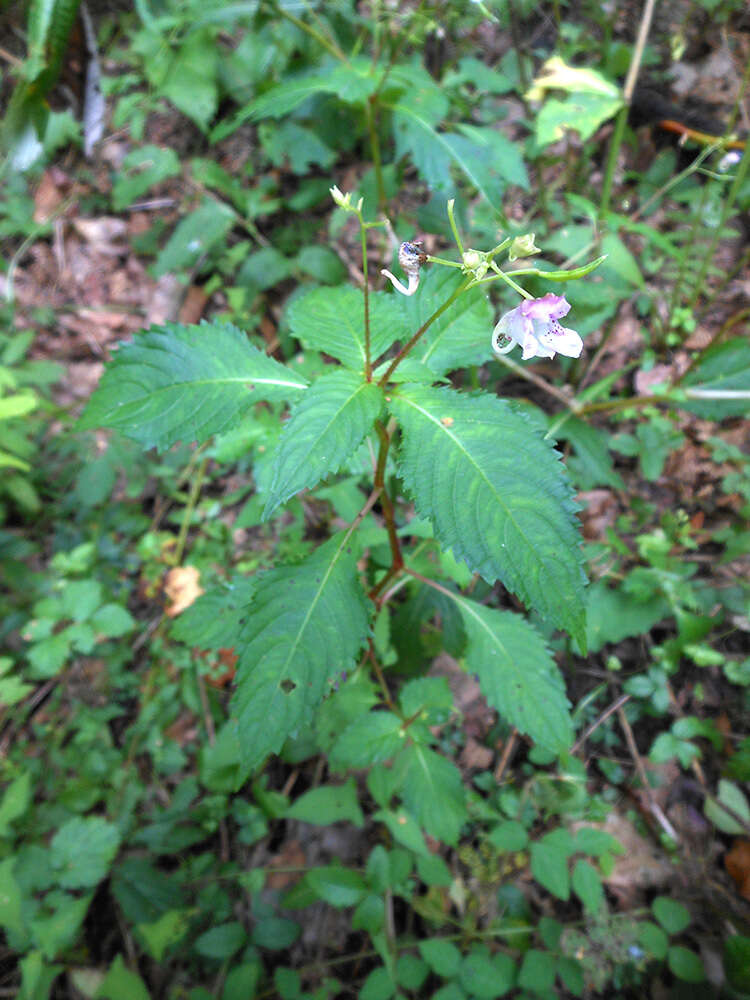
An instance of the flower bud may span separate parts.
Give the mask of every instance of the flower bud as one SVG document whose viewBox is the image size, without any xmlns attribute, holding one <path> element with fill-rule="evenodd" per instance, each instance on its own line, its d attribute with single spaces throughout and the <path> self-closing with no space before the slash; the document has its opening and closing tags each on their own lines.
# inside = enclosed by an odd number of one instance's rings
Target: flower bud
<svg viewBox="0 0 750 1000">
<path fill-rule="evenodd" d="M 509 249 L 508 258 L 511 262 L 519 258 L 524 258 L 542 252 L 535 244 L 535 233 L 529 233 L 514 238 Z"/>
</svg>

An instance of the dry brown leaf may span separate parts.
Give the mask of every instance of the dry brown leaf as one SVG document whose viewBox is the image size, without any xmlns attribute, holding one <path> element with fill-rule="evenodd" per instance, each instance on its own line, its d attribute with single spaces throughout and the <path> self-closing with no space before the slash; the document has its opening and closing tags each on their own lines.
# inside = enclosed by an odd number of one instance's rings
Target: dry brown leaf
<svg viewBox="0 0 750 1000">
<path fill-rule="evenodd" d="M 175 617 L 192 605 L 196 599 L 204 593 L 199 583 L 200 575 L 199 570 L 191 565 L 182 567 L 174 567 L 167 572 L 164 585 L 164 593 L 171 602 L 164 612 L 169 617 Z"/>
<path fill-rule="evenodd" d="M 728 873 L 735 883 L 741 896 L 750 901 L 750 839 L 736 839 L 732 848 L 725 856 L 725 866 Z"/>
<path fill-rule="evenodd" d="M 306 856 L 299 841 L 295 839 L 287 842 L 279 853 L 269 859 L 267 867 L 270 872 L 266 880 L 266 885 L 268 889 L 280 890 L 288 887 L 298 881 L 308 864 Z M 272 869 L 282 869 L 277 872 Z"/>
</svg>

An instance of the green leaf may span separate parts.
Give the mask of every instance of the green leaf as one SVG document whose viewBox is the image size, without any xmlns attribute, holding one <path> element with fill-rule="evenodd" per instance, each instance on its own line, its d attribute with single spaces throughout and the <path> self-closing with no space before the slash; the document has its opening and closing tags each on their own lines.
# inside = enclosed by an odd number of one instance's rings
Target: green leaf
<svg viewBox="0 0 750 1000">
<path fill-rule="evenodd" d="M 438 541 L 491 584 L 498 579 L 544 616 L 585 644 L 584 580 L 574 503 L 558 455 L 508 403 L 486 393 L 459 394 L 453 390 L 410 385 L 393 392 L 391 407 L 403 430 L 398 466 L 406 486 L 414 496 L 418 514 L 432 521 Z"/>
<path fill-rule="evenodd" d="M 364 371 L 365 361 L 364 298 L 359 290 L 350 286 L 316 288 L 299 297 L 289 307 L 287 316 L 292 331 L 305 347 L 328 354 L 358 372 Z M 371 358 L 373 362 L 388 349 L 395 340 L 403 338 L 408 330 L 400 305 L 393 296 L 382 293 L 373 293 L 369 295 L 370 317 Z"/>
<path fill-rule="evenodd" d="M 0 804 L 0 837 L 6 837 L 10 834 L 12 823 L 26 812 L 31 800 L 31 774 L 27 771 L 15 778 L 5 791 Z"/>
<path fill-rule="evenodd" d="M 405 740 L 405 733 L 401 719 L 389 711 L 376 711 L 362 715 L 349 724 L 343 731 L 334 746 L 330 755 L 330 765 L 335 770 L 345 770 L 349 768 L 361 768 L 371 766 L 391 758 L 403 747 Z"/>
<path fill-rule="evenodd" d="M 531 871 L 537 881 L 552 894 L 562 900 L 568 900 L 570 893 L 570 878 L 567 865 L 568 859 L 573 850 L 573 841 L 571 836 L 566 830 L 557 830 L 544 835 L 540 840 L 531 844 Z"/>
<path fill-rule="evenodd" d="M 157 962 L 161 962 L 167 949 L 176 944 L 183 939 L 189 928 L 194 911 L 182 909 L 168 911 L 152 923 L 141 923 L 136 926 L 136 931 L 145 944 L 149 953 Z"/>
<path fill-rule="evenodd" d="M 704 812 L 707 818 L 713 822 L 720 831 L 736 835 L 743 835 L 745 828 L 733 816 L 720 806 L 723 802 L 747 824 L 750 824 L 750 806 L 745 795 L 738 785 L 725 779 L 720 779 L 718 787 L 718 799 L 707 796 L 704 805 Z"/>
<path fill-rule="evenodd" d="M 729 984 L 736 989 L 750 994 L 750 937 L 736 934 L 726 938 L 724 942 L 724 966 Z"/>
<path fill-rule="evenodd" d="M 556 974 L 556 957 L 549 952 L 531 949 L 525 953 L 519 974 L 518 985 L 523 988 L 530 990 L 537 994 L 548 995 L 553 988 Z"/>
<path fill-rule="evenodd" d="M 484 198 L 495 211 L 501 211 L 503 194 L 507 180 L 529 186 L 518 149 L 491 129 L 466 125 L 461 127 L 464 135 L 438 131 L 436 126 L 420 109 L 411 102 L 393 104 L 397 157 L 408 155 L 431 188 L 438 192 L 450 192 L 453 186 L 451 168 L 455 167 Z"/>
<path fill-rule="evenodd" d="M 191 31 L 182 40 L 161 87 L 162 94 L 204 131 L 215 114 L 219 96 L 217 80 L 219 50 L 212 30 Z"/>
<path fill-rule="evenodd" d="M 686 982 L 695 983 L 705 982 L 705 970 L 701 958 L 693 951 L 681 946 L 670 946 L 667 956 L 668 967 L 677 978 Z"/>
<path fill-rule="evenodd" d="M 461 953 L 455 944 L 442 938 L 422 939 L 418 944 L 421 956 L 434 972 L 444 978 L 451 978 L 458 974 L 462 959 Z"/>
<path fill-rule="evenodd" d="M 367 434 L 373 431 L 373 425 L 384 403 L 382 391 L 371 382 L 364 382 L 358 374 L 343 369 L 320 376 L 295 407 L 283 430 L 273 459 L 274 473 L 262 518 L 267 520 L 277 507 L 304 488 L 315 485 L 329 473 L 338 471 L 344 462 L 352 456 Z"/>
<path fill-rule="evenodd" d="M 306 881 L 320 899 L 337 908 L 342 908 L 356 905 L 367 894 L 367 884 L 362 876 L 356 872 L 337 865 L 311 869 L 305 877 Z"/>
<path fill-rule="evenodd" d="M 199 326 L 172 324 L 153 328 L 119 347 L 79 420 L 78 428 L 88 429 L 104 426 L 117 429 L 148 447 L 164 450 L 180 440 L 200 441 L 236 426 L 259 400 L 290 398 L 306 388 L 306 381 L 250 344 L 244 333 L 231 325 L 206 323 Z"/>
<path fill-rule="evenodd" d="M 690 913 L 684 905 L 667 897 L 659 896 L 653 902 L 651 908 L 655 916 L 664 929 L 670 934 L 675 935 L 680 933 L 690 925 Z"/>
<path fill-rule="evenodd" d="M 237 724 L 244 764 L 250 768 L 257 767 L 270 752 L 277 752 L 288 735 L 311 717 L 312 711 L 342 672 L 351 670 L 368 631 L 368 608 L 357 575 L 356 558 L 348 534 L 332 537 L 299 565 L 278 567 L 260 578 L 241 638 L 242 647 L 237 672 L 237 690 L 231 705 Z"/>
<path fill-rule="evenodd" d="M 52 913 L 37 916 L 30 921 L 30 929 L 33 940 L 40 948 L 45 958 L 51 960 L 59 953 L 71 947 L 79 931 L 91 903 L 91 894 L 76 898 L 69 893 L 54 891 L 45 897 L 45 907 L 52 907 Z"/>
<path fill-rule="evenodd" d="M 197 265 L 210 250 L 224 239 L 236 221 L 236 214 L 228 205 L 208 198 L 195 210 L 182 218 L 163 249 L 159 253 L 154 269 L 154 275 L 158 278 L 170 272 L 190 269 Z"/>
<path fill-rule="evenodd" d="M 478 1000 L 493 1000 L 506 994 L 513 985 L 515 966 L 512 959 L 508 956 L 500 953 L 490 957 L 484 950 L 476 949 L 464 957 L 460 971 L 460 982 L 470 995 Z"/>
<path fill-rule="evenodd" d="M 573 741 L 573 728 L 563 679 L 544 642 L 534 628 L 521 616 L 505 611 L 499 611 L 456 596 L 455 600 L 462 614 L 468 642 L 464 653 L 468 672 L 478 674 L 481 689 L 488 702 L 503 717 L 522 732 L 531 736 L 538 745 L 556 752 L 568 749 Z"/>
<path fill-rule="evenodd" d="M 328 825 L 335 822 L 348 821 L 359 827 L 363 825 L 363 814 L 359 804 L 355 780 L 351 777 L 345 784 L 334 786 L 321 786 L 310 790 L 298 798 L 286 812 L 286 817 L 317 825 Z"/>
<path fill-rule="evenodd" d="M 150 1000 L 150 996 L 141 978 L 136 974 L 127 969 L 121 955 L 117 955 L 106 975 L 96 992 L 97 1000 Z"/>
<path fill-rule="evenodd" d="M 153 186 L 180 173 L 180 161 L 173 149 L 152 145 L 147 145 L 133 151 L 126 156 L 122 163 L 121 173 L 117 175 L 113 185 L 112 195 L 113 207 L 116 211 L 121 211 L 149 190 Z"/>
<path fill-rule="evenodd" d="M 59 884 L 66 888 L 91 888 L 97 885 L 107 874 L 120 845 L 120 835 L 116 826 L 100 817 L 94 816 L 86 818 L 75 817 L 64 824 L 52 840 L 50 847 L 50 860 L 53 868 L 57 871 Z"/>
<path fill-rule="evenodd" d="M 564 100 L 553 98 L 547 100 L 536 117 L 536 137 L 539 144 L 544 146 L 562 139 L 567 129 L 578 131 L 582 140 L 589 139 L 601 124 L 616 115 L 622 105 L 621 97 L 590 93 L 576 93 Z"/>
<path fill-rule="evenodd" d="M 382 809 L 374 814 L 373 819 L 384 823 L 395 840 L 411 851 L 418 855 L 429 856 L 430 854 L 419 826 L 413 816 L 404 809 L 396 811 Z"/>
<path fill-rule="evenodd" d="M 90 624 L 97 634 L 110 638 L 121 637 L 131 631 L 137 623 L 125 608 L 118 604 L 108 603 L 98 608 L 91 617 Z"/>
<path fill-rule="evenodd" d="M 246 933 L 244 927 L 238 921 L 232 921 L 212 928 L 197 938 L 194 944 L 195 951 L 202 956 L 218 960 L 227 960 L 240 949 L 246 942 Z"/>
<path fill-rule="evenodd" d="M 247 104 L 231 119 L 220 124 L 212 133 L 212 141 L 216 142 L 230 134 L 246 121 L 272 117 L 277 119 L 285 116 L 309 98 L 324 93 L 331 93 L 347 103 L 358 103 L 367 99 L 377 88 L 379 77 L 373 74 L 370 61 L 364 58 L 352 60 L 346 64 L 330 61 L 322 64 L 313 71 L 302 73 L 295 77 L 290 76 Z"/>
<path fill-rule="evenodd" d="M 638 925 L 638 940 L 643 947 L 650 956 L 656 959 L 661 960 L 665 958 L 668 950 L 668 937 L 662 929 L 652 922 L 645 922 Z"/>
<path fill-rule="evenodd" d="M 597 912 L 601 907 L 604 901 L 604 892 L 599 874 L 589 862 L 579 858 L 574 867 L 572 878 L 572 889 L 581 901 L 586 912 L 592 914 Z"/>
<path fill-rule="evenodd" d="M 29 946 L 31 942 L 28 936 L 25 923 L 22 914 L 22 892 L 14 873 L 17 858 L 12 855 L 0 861 L 0 927 L 4 928 L 8 937 L 11 947 L 22 950 Z"/>
<path fill-rule="evenodd" d="M 678 396 L 675 400 L 681 407 L 706 419 L 721 420 L 729 417 L 746 415 L 750 410 L 750 343 L 745 336 L 714 345 L 706 350 L 682 381 L 682 388 L 694 391 L 697 397 L 684 400 Z M 738 393 L 738 398 L 700 399 L 698 393 L 718 392 Z"/>
<path fill-rule="evenodd" d="M 456 845 L 461 828 L 468 818 L 462 781 L 459 771 L 451 761 L 422 745 L 414 743 L 402 751 L 401 760 L 407 762 L 402 794 L 406 806 L 428 834 L 449 845 Z"/>
<path fill-rule="evenodd" d="M 494 846 L 503 851 L 513 852 L 523 850 L 528 844 L 528 834 L 526 829 L 519 821 L 507 820 L 496 827 L 489 833 L 488 839 Z"/>
<path fill-rule="evenodd" d="M 16 417 L 25 415 L 35 409 L 38 404 L 38 398 L 33 392 L 25 392 L 0 398 L 0 420 L 10 419 Z"/>
<path fill-rule="evenodd" d="M 648 598 L 630 594 L 622 588 L 611 589 L 604 580 L 597 580 L 587 589 L 587 641 L 589 652 L 597 652 L 607 643 L 616 643 L 629 636 L 638 636 L 647 634 L 655 624 L 670 615 L 670 607 L 667 601 L 659 595 L 653 595 Z"/>
<path fill-rule="evenodd" d="M 485 362 L 489 357 L 489 338 L 493 325 L 492 309 L 483 291 L 476 287 L 461 294 L 453 304 L 432 323 L 406 362 L 419 363 L 438 375 L 455 369 Z M 456 269 L 436 268 L 425 273 L 417 294 L 409 298 L 401 299 L 401 310 L 406 319 L 401 321 L 410 335 L 418 330 L 461 284 L 466 279 Z"/>
</svg>

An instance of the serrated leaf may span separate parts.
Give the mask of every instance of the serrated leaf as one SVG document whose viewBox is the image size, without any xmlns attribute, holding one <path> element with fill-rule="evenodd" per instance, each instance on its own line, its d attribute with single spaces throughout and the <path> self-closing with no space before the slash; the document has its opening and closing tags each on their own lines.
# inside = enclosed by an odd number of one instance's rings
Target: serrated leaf
<svg viewBox="0 0 750 1000">
<path fill-rule="evenodd" d="M 493 324 L 492 309 L 481 289 L 475 288 L 463 293 L 428 329 L 407 360 L 417 361 L 439 375 L 457 368 L 484 362 L 489 358 L 489 338 Z M 433 269 L 425 274 L 417 294 L 400 302 L 405 320 L 404 325 L 410 335 L 416 332 L 448 298 L 465 279 L 456 269 Z"/>
<path fill-rule="evenodd" d="M 542 638 L 524 618 L 510 612 L 495 610 L 457 596 L 455 600 L 462 614 L 468 640 L 465 655 L 468 672 L 478 674 L 481 689 L 488 702 L 504 718 L 521 731 L 531 736 L 538 745 L 556 752 L 568 749 L 573 741 L 573 729 L 563 680 Z"/>
<path fill-rule="evenodd" d="M 283 430 L 273 459 L 274 472 L 262 519 L 268 519 L 277 507 L 304 488 L 313 486 L 331 472 L 336 472 L 355 451 L 373 427 L 384 403 L 382 391 L 373 382 L 364 382 L 359 374 L 345 370 L 339 370 L 322 375 L 304 395 L 293 411 Z"/>
<path fill-rule="evenodd" d="M 500 211 L 505 184 L 501 173 L 492 169 L 486 162 L 493 145 L 489 137 L 481 135 L 486 130 L 477 130 L 483 141 L 477 141 L 477 132 L 469 132 L 470 136 L 438 131 L 436 126 L 416 108 L 412 104 L 398 103 L 393 106 L 397 156 L 408 155 L 431 188 L 438 192 L 449 192 L 452 187 L 451 167 L 456 167 L 479 192 L 495 211 Z"/>
<path fill-rule="evenodd" d="M 468 817 L 460 773 L 451 761 L 422 745 L 415 743 L 404 749 L 400 762 L 405 758 L 406 768 L 402 792 L 405 805 L 428 834 L 449 845 L 456 845 L 461 828 Z"/>
<path fill-rule="evenodd" d="M 295 300 L 290 306 L 287 315 L 293 333 L 306 348 L 323 352 L 337 359 L 346 366 L 360 372 L 365 368 L 364 298 L 360 291 L 350 286 L 338 286 L 333 288 L 316 288 Z M 373 362 L 385 352 L 395 340 L 402 338 L 408 330 L 402 311 L 392 295 L 374 293 L 369 296 L 370 319 L 371 357 Z"/>
<path fill-rule="evenodd" d="M 405 739 L 402 721 L 393 713 L 385 711 L 368 712 L 355 719 L 343 730 L 330 755 L 330 766 L 335 770 L 342 770 L 372 766 L 394 756 L 403 746 Z"/>
<path fill-rule="evenodd" d="M 197 326 L 171 324 L 152 328 L 119 347 L 79 420 L 78 427 L 84 429 L 104 426 L 118 430 L 148 447 L 164 450 L 180 440 L 203 441 L 214 434 L 229 430 L 240 422 L 254 404 L 260 400 L 291 398 L 307 387 L 306 381 L 253 346 L 240 330 L 228 324 L 206 323 Z"/>
<path fill-rule="evenodd" d="M 232 712 L 237 724 L 243 763 L 249 768 L 257 767 L 268 754 L 279 750 L 285 739 L 300 725 L 307 722 L 329 686 L 345 671 L 351 670 L 368 631 L 368 611 L 365 597 L 358 580 L 355 554 L 348 535 L 334 536 L 300 564 L 276 568 L 260 578 L 241 638 L 242 647 L 237 670 L 237 690 L 232 702 Z"/>
<path fill-rule="evenodd" d="M 497 579 L 556 625 L 567 630 L 581 645 L 585 644 L 584 584 L 574 502 L 557 453 L 507 402 L 485 393 L 462 394 L 452 390 L 410 385 L 393 392 L 390 407 L 403 429 L 398 468 L 406 486 L 413 495 L 418 514 L 432 521 L 438 541 L 491 583 Z"/>
</svg>

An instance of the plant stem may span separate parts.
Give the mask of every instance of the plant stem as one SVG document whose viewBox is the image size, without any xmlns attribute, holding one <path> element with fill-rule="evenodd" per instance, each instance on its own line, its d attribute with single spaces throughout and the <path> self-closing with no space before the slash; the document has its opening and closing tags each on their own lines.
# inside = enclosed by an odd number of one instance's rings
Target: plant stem
<svg viewBox="0 0 750 1000">
<path fill-rule="evenodd" d="M 379 139 L 375 125 L 374 106 L 376 101 L 375 94 L 367 99 L 364 106 L 367 126 L 369 136 L 378 195 L 378 206 L 381 212 L 385 212 L 387 202 L 383 178 L 381 162 Z"/>
<path fill-rule="evenodd" d="M 623 90 L 624 105 L 618 115 L 609 147 L 607 163 L 603 183 L 599 211 L 599 218 L 602 222 L 609 209 L 614 174 L 628 116 L 629 108 L 639 72 L 655 6 L 655 0 L 646 0 L 642 14 L 635 46 Z"/>
<path fill-rule="evenodd" d="M 192 481 L 187 505 L 183 517 L 173 558 L 175 566 L 179 566 L 183 556 L 191 519 L 197 503 L 205 474 L 208 459 L 206 455 L 201 462 Z"/>
<path fill-rule="evenodd" d="M 367 230 L 360 215 L 360 231 L 363 274 L 364 318 L 365 353 L 365 378 L 368 382 L 372 380 L 371 337 L 370 324 L 369 293 L 368 260 L 367 245 Z"/>
<path fill-rule="evenodd" d="M 469 278 L 464 282 L 449 297 L 425 322 L 399 351 L 378 383 L 381 388 L 385 386 L 402 360 L 406 357 L 434 321 L 447 310 L 462 293 L 473 284 L 473 279 Z"/>
<path fill-rule="evenodd" d="M 280 15 L 288 20 L 299 29 L 313 38 L 334 57 L 347 64 L 349 61 L 347 56 L 336 43 L 326 38 L 322 33 L 293 14 L 281 3 L 274 4 L 276 10 Z"/>
</svg>

